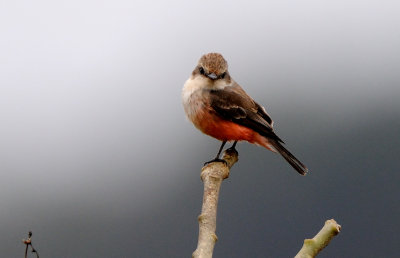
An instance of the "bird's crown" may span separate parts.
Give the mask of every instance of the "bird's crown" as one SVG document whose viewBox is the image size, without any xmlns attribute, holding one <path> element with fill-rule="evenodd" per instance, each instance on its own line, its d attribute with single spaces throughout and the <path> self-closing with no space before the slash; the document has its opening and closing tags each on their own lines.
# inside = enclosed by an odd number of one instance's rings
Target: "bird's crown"
<svg viewBox="0 0 400 258">
<path fill-rule="evenodd" d="M 220 75 L 226 72 L 228 68 L 228 66 L 227 62 L 221 54 L 217 53 L 209 53 L 204 55 L 199 59 L 198 65 L 206 70 L 206 73 L 210 73 L 209 74 L 213 73 L 217 75 Z"/>
</svg>

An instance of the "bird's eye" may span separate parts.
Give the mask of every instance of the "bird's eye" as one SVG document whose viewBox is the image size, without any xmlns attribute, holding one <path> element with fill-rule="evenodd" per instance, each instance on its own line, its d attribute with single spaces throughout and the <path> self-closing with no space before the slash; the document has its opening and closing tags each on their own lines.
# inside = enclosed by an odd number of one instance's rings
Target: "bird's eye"
<svg viewBox="0 0 400 258">
<path fill-rule="evenodd" d="M 220 78 L 224 79 L 223 78 L 225 77 L 226 73 L 225 71 L 224 73 L 220 75 Z"/>
<path fill-rule="evenodd" d="M 199 70 L 202 75 L 206 74 L 205 73 L 204 68 L 202 67 L 200 67 Z"/>
</svg>

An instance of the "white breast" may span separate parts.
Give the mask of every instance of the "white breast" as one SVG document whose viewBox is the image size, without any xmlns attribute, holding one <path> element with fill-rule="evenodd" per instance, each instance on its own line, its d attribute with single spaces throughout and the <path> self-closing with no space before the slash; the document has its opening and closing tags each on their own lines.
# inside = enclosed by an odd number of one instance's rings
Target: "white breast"
<svg viewBox="0 0 400 258">
<path fill-rule="evenodd" d="M 191 95 L 195 92 L 199 90 L 206 89 L 213 89 L 217 90 L 219 89 L 223 89 L 228 86 L 229 86 L 233 85 L 231 84 L 233 83 L 227 84 L 227 82 L 223 80 L 218 80 L 211 84 L 209 79 L 203 76 L 191 76 L 185 83 L 182 92 L 182 100 L 184 104 L 188 101 Z"/>
<path fill-rule="evenodd" d="M 203 100 L 201 96 L 201 90 L 205 88 L 206 88 L 207 83 L 208 83 L 206 79 L 198 76 L 194 77 L 192 77 L 187 80 L 184 85 L 182 92 L 182 100 L 185 112 L 189 120 L 193 121 L 194 118 L 199 111 L 203 106 Z"/>
<path fill-rule="evenodd" d="M 223 80 L 219 80 L 212 82 L 207 78 L 198 74 L 197 76 L 191 76 L 185 83 L 182 92 L 182 100 L 185 112 L 188 118 L 193 122 L 194 117 L 196 117 L 199 112 L 204 112 L 206 101 L 205 96 L 203 96 L 202 91 L 204 89 L 223 89 L 232 84 L 227 84 L 227 82 Z"/>
</svg>

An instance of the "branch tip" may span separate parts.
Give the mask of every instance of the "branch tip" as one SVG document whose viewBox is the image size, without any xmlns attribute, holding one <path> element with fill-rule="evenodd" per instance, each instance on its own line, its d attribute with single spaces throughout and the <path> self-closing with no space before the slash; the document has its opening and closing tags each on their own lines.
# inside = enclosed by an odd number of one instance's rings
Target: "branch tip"
<svg viewBox="0 0 400 258">
<path fill-rule="evenodd" d="M 304 242 L 303 246 L 301 249 L 295 257 L 296 258 L 311 258 L 315 257 L 318 253 L 328 245 L 333 238 L 335 236 L 340 232 L 341 226 L 333 219 L 326 221 L 322 229 L 311 239 L 305 239 Z"/>
</svg>

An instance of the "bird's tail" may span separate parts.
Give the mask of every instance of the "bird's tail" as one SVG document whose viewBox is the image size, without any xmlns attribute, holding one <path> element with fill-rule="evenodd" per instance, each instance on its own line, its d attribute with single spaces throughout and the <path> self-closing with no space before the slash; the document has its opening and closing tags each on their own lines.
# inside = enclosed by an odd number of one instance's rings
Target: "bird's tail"
<svg viewBox="0 0 400 258">
<path fill-rule="evenodd" d="M 292 154 L 279 142 L 275 140 L 270 140 L 269 142 L 279 154 L 281 154 L 286 160 L 296 171 L 302 175 L 304 175 L 308 172 L 308 168 L 303 164 Z"/>
</svg>

